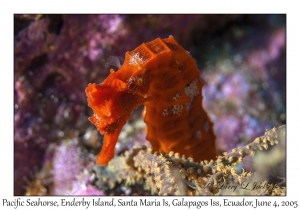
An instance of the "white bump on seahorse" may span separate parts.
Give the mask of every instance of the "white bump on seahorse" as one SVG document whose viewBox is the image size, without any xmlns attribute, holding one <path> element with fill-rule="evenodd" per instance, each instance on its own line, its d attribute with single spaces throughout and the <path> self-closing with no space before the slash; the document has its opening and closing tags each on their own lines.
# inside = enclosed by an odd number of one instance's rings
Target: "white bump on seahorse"
<svg viewBox="0 0 300 210">
<path fill-rule="evenodd" d="M 168 114 L 167 108 L 164 108 L 163 113 L 162 111 L 162 115 L 165 117 L 169 115 Z"/>
<path fill-rule="evenodd" d="M 138 52 L 136 53 L 134 53 L 130 58 L 129 63 L 130 65 L 143 64 L 146 60 L 142 58 Z"/>
<path fill-rule="evenodd" d="M 199 130 L 195 132 L 195 137 L 201 139 L 202 135 L 201 131 Z"/>
<path fill-rule="evenodd" d="M 186 104 L 186 108 L 188 112 L 189 110 L 191 105 L 194 97 L 198 95 L 200 93 L 197 87 L 197 79 L 195 79 L 191 84 L 185 87 L 185 93 L 190 99 L 190 101 Z"/>
<path fill-rule="evenodd" d="M 178 101 L 177 100 L 181 95 L 181 91 L 177 91 L 175 96 L 173 98 L 174 101 Z"/>
<path fill-rule="evenodd" d="M 176 115 L 180 115 L 181 111 L 182 113 L 183 107 L 182 105 L 173 105 L 172 107 L 172 111 L 173 115 L 178 114 Z"/>
<path fill-rule="evenodd" d="M 206 132 L 209 130 L 209 125 L 208 121 L 205 121 L 203 125 L 204 128 Z"/>
</svg>

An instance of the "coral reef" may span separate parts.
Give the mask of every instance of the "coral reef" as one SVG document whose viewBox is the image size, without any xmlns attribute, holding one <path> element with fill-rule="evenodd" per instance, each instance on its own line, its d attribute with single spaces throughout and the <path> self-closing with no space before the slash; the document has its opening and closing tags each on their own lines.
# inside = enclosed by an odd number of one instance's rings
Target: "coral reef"
<svg viewBox="0 0 300 210">
<path fill-rule="evenodd" d="M 218 156 L 216 160 L 194 162 L 192 158 L 187 158 L 176 153 L 172 152 L 166 155 L 161 153 L 153 152 L 152 148 L 147 147 L 138 148 L 134 147 L 132 152 L 128 152 L 122 157 L 117 157 L 112 160 L 106 170 L 107 174 L 99 173 L 97 178 L 110 182 L 110 187 L 113 187 L 115 183 L 124 180 L 127 184 L 131 184 L 145 180 L 145 188 L 150 189 L 152 193 L 158 193 L 158 195 L 251 195 L 285 195 L 286 191 L 285 187 L 279 186 L 278 183 L 269 183 L 265 180 L 260 181 L 260 186 L 247 186 L 252 182 L 254 183 L 262 178 L 252 172 L 247 172 L 244 170 L 238 172 L 235 166 L 242 162 L 246 156 L 254 156 L 257 151 L 266 150 L 270 147 L 286 140 L 286 126 L 280 126 L 280 127 L 267 130 L 263 136 L 257 138 L 252 142 L 243 147 L 237 148 L 233 148 L 231 153 L 225 153 L 221 156 Z M 112 179 L 108 171 L 115 175 Z M 227 191 L 235 187 L 233 192 Z M 286 184 L 281 182 L 280 185 Z"/>
<path fill-rule="evenodd" d="M 141 43 L 150 41 L 158 37 L 167 37 L 171 34 L 192 55 L 201 71 L 204 83 L 203 90 L 204 107 L 214 123 L 214 129 L 217 136 L 216 144 L 219 154 L 226 152 L 230 153 L 232 148 L 243 147 L 256 137 L 262 135 L 266 128 L 271 128 L 286 124 L 286 76 L 285 39 L 286 15 L 102 15 L 27 15 L 15 14 L 14 19 L 14 188 L 14 195 L 53 195 L 57 192 L 70 193 L 65 187 L 67 182 L 75 189 L 71 193 L 115 195 L 150 195 L 153 183 L 152 175 L 145 179 L 149 190 L 144 190 L 140 182 L 127 186 L 125 182 L 104 182 L 99 179 L 98 172 L 114 174 L 107 169 L 92 165 L 102 145 L 103 137 L 87 119 L 92 113 L 86 102 L 84 89 L 89 82 L 100 83 L 108 76 L 110 68 L 107 63 L 109 56 L 121 56 Z M 279 177 L 286 177 L 285 167 L 284 146 L 279 145 L 261 153 L 257 152 L 254 157 L 247 156 L 235 169 L 240 173 L 243 169 L 257 173 L 269 183 L 281 183 Z M 146 140 L 141 114 L 143 107 L 139 107 L 121 131 L 115 154 L 119 156 L 137 144 L 150 146 Z M 71 166 L 82 176 L 60 175 L 72 179 L 65 182 L 57 181 L 54 188 L 53 174 L 67 173 L 54 164 L 68 165 L 67 157 L 79 157 L 84 159 L 83 163 Z M 60 149 L 70 144 L 83 154 L 75 152 L 69 156 Z M 77 183 L 82 184 L 82 188 L 75 190 Z M 114 188 L 108 187 L 114 183 Z M 265 162 L 268 158 L 272 161 Z"/>
</svg>

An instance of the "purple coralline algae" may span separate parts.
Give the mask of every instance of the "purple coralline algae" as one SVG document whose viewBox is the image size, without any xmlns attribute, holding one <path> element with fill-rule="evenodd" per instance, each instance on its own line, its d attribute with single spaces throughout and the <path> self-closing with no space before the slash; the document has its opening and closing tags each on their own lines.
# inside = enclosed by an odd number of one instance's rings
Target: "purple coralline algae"
<svg viewBox="0 0 300 210">
<path fill-rule="evenodd" d="M 56 148 L 52 162 L 53 166 L 53 195 L 74 195 L 78 193 L 82 193 L 86 190 L 88 186 L 88 182 L 90 181 L 91 177 L 91 170 L 93 165 L 92 160 L 85 156 L 83 151 L 81 151 L 76 139 L 69 140 L 65 140 Z"/>
<path fill-rule="evenodd" d="M 224 151 L 228 151 L 235 146 L 244 144 L 270 127 L 280 125 L 285 123 L 285 94 L 282 89 L 285 89 L 285 81 L 281 84 L 274 80 L 274 76 L 277 76 L 285 72 L 285 66 L 277 66 L 278 59 L 282 59 L 279 54 L 285 51 L 285 28 L 281 28 L 269 34 L 269 41 L 263 46 L 250 52 L 244 52 L 225 59 L 221 59 L 212 64 L 208 64 L 206 71 L 202 75 L 207 84 L 204 88 L 204 105 L 210 114 L 215 126 L 215 131 L 218 137 L 219 149 Z"/>
</svg>

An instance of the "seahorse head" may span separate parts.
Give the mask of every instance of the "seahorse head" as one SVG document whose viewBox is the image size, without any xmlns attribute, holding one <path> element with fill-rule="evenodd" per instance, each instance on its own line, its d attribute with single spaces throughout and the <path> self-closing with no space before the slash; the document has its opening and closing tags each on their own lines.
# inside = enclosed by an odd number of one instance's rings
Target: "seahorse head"
<svg viewBox="0 0 300 210">
<path fill-rule="evenodd" d="M 129 91 L 125 88 L 117 88 L 108 84 L 102 84 L 98 85 L 94 84 L 89 84 L 85 91 L 87 96 L 88 104 L 93 110 L 94 114 L 93 116 L 89 117 L 89 120 L 96 126 L 100 133 L 104 135 L 108 134 L 112 134 L 121 129 L 126 122 L 130 118 L 130 114 L 132 110 L 141 104 L 146 100 L 143 96 L 133 93 Z"/>
</svg>

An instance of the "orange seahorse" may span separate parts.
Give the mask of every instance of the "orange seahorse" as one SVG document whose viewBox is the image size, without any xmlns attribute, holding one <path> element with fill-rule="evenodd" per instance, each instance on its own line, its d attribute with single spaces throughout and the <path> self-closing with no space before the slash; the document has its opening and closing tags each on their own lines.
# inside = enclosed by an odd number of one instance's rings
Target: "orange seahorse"
<svg viewBox="0 0 300 210">
<path fill-rule="evenodd" d="M 186 50 L 177 43 L 171 35 L 169 38 L 162 39 L 158 38 L 148 43 L 144 43 L 132 51 L 126 53 L 124 63 L 117 72 L 111 71 L 110 75 L 100 84 L 89 84 L 86 90 L 88 105 L 93 109 L 94 115 L 88 118 L 104 136 L 104 142 L 100 153 L 97 158 L 97 165 L 107 165 L 114 155 L 114 149 L 120 133 L 123 126 L 130 117 L 132 110 L 144 103 L 144 120 L 147 125 L 147 140 L 150 141 L 154 151 L 159 151 L 165 153 L 172 151 L 176 152 L 187 157 L 191 157 L 196 161 L 208 159 L 214 159 L 216 156 L 215 141 L 215 135 L 212 128 L 212 124 L 207 114 L 202 106 L 202 83 L 200 79 L 200 74 L 195 61 Z"/>
</svg>

